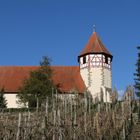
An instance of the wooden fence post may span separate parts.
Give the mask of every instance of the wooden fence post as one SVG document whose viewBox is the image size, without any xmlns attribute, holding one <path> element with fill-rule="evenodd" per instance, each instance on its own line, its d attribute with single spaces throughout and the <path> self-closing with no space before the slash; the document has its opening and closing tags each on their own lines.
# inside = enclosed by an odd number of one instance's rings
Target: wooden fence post
<svg viewBox="0 0 140 140">
<path fill-rule="evenodd" d="M 20 134 L 21 121 L 21 113 L 19 113 L 18 124 L 18 128 L 16 138 L 16 140 L 20 140 L 19 136 Z"/>
</svg>

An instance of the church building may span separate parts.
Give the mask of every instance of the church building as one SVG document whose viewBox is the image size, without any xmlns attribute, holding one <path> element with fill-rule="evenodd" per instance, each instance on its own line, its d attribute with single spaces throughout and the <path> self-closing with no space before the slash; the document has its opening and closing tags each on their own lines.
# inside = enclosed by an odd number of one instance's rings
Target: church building
<svg viewBox="0 0 140 140">
<path fill-rule="evenodd" d="M 51 68 L 53 72 L 52 79 L 55 85 L 59 85 L 59 88 L 62 94 L 68 95 L 73 93 L 75 91 L 79 94 L 83 94 L 87 91 L 92 95 L 93 99 L 94 100 L 98 99 L 100 102 L 101 98 L 105 102 L 111 102 L 112 79 L 112 60 L 113 56 L 111 54 L 105 47 L 99 38 L 96 32 L 94 32 L 89 39 L 88 43 L 87 44 L 78 56 L 78 60 L 79 66 L 51 66 Z M 8 104 L 6 105 L 10 108 L 16 108 L 18 107 L 16 95 L 18 94 L 19 87 L 21 87 L 24 80 L 29 77 L 30 72 L 37 69 L 39 67 L 37 66 L 0 66 L 0 89 L 4 88 L 5 92 L 5 96 Z"/>
</svg>

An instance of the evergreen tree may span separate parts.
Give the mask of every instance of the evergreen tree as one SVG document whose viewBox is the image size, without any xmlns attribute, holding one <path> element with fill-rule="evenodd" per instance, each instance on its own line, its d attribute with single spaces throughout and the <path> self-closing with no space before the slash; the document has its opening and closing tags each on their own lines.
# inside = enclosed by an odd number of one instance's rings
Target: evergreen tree
<svg viewBox="0 0 140 140">
<path fill-rule="evenodd" d="M 7 106 L 7 102 L 4 96 L 4 92 L 5 94 L 4 89 L 3 87 L 0 92 L 0 108 L 6 108 Z"/>
<path fill-rule="evenodd" d="M 45 55 L 40 63 L 40 67 L 36 70 L 31 72 L 29 78 L 25 80 L 22 87 L 20 88 L 20 92 L 17 96 L 19 99 L 19 103 L 22 103 L 26 105 L 28 102 L 28 107 L 37 107 L 41 105 L 41 103 L 45 102 L 46 98 L 47 97 L 51 97 L 52 89 L 54 86 L 52 80 L 52 71 L 50 67 L 50 59 L 47 57 Z"/>
<path fill-rule="evenodd" d="M 140 46 L 137 47 L 138 52 L 138 56 L 136 64 L 136 72 L 134 73 L 135 79 L 134 77 L 135 83 L 134 88 L 135 86 L 135 92 L 136 94 L 139 98 L 139 106 L 138 111 L 139 109 L 138 113 L 138 117 L 140 121 Z"/>
<path fill-rule="evenodd" d="M 138 56 L 136 64 L 136 72 L 134 73 L 135 79 L 134 77 L 135 83 L 134 88 L 135 86 L 135 92 L 138 97 L 140 97 L 140 46 L 137 47 L 138 52 Z"/>
</svg>

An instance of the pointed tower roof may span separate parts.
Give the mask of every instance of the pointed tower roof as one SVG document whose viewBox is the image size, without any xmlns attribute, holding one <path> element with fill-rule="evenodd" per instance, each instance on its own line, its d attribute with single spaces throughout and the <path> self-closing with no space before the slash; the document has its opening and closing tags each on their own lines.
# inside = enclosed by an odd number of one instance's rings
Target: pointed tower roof
<svg viewBox="0 0 140 140">
<path fill-rule="evenodd" d="M 82 56 L 87 55 L 85 54 L 98 53 L 103 53 L 108 55 L 112 57 L 111 53 L 108 51 L 102 43 L 98 36 L 97 35 L 95 31 L 91 36 L 87 44 L 80 54 L 79 57 Z"/>
</svg>

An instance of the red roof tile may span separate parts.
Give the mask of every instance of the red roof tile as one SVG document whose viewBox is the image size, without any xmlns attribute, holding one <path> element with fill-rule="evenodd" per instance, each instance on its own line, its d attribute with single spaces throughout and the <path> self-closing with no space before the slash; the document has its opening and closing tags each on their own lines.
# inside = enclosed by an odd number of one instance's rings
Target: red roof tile
<svg viewBox="0 0 140 140">
<path fill-rule="evenodd" d="M 52 66 L 53 74 L 52 79 L 55 85 L 59 85 L 60 90 L 63 92 L 69 92 L 75 90 L 79 92 L 79 93 L 83 93 L 85 89 L 85 85 L 81 77 L 79 67 L 77 66 Z M 31 71 L 35 70 L 39 67 L 37 66 L 1 66 L 0 69 L 0 88 L 4 87 L 6 93 L 7 92 L 18 92 L 19 87 L 22 86 L 23 80 L 29 77 L 30 70 Z"/>
<path fill-rule="evenodd" d="M 109 55 L 112 56 L 111 54 L 104 46 L 97 35 L 95 31 L 90 38 L 86 46 L 82 51 L 79 56 L 79 57 L 90 53 L 104 53 Z"/>
</svg>

